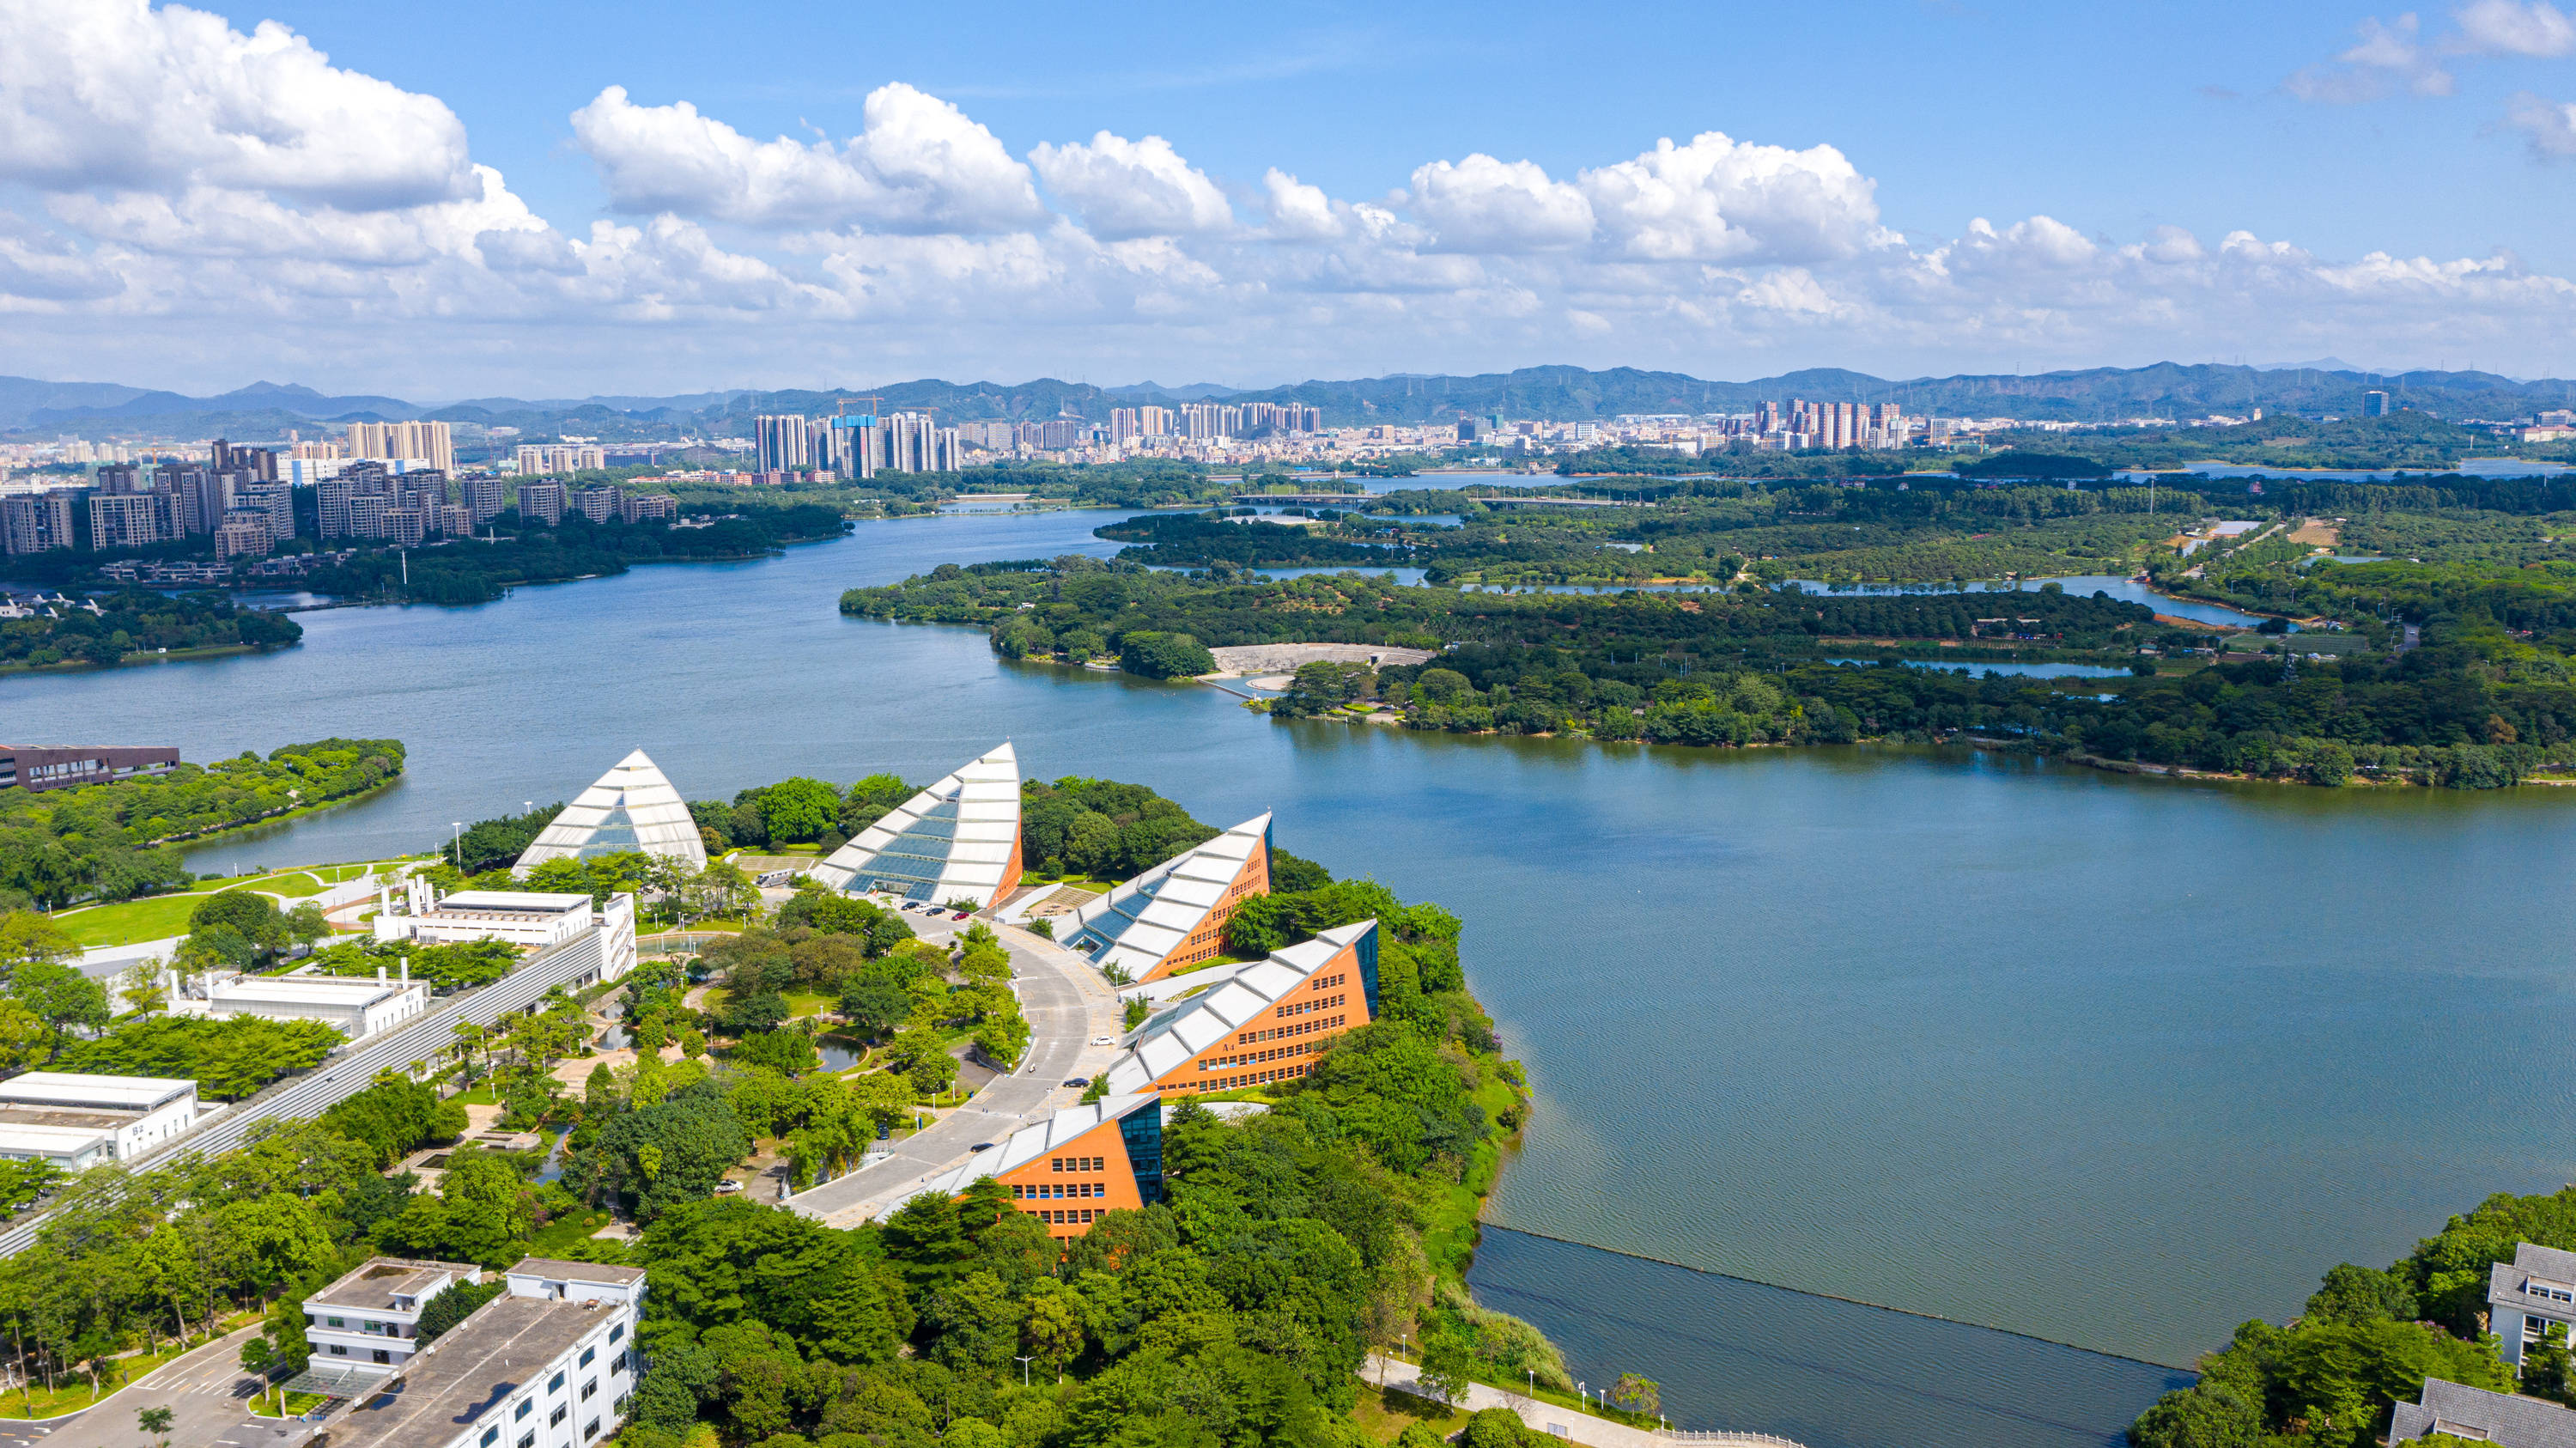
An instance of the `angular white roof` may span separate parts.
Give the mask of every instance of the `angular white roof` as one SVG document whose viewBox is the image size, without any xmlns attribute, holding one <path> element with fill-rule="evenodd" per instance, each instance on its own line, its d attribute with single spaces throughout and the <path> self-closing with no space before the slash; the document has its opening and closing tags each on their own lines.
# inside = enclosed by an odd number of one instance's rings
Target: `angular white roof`
<svg viewBox="0 0 2576 1448">
<path fill-rule="evenodd" d="M 1264 813 L 1159 865 L 1076 909 L 1058 926 L 1068 947 L 1080 952 L 1102 967 L 1119 966 L 1131 980 L 1141 980 L 1202 926 L 1211 911 L 1224 902 L 1233 883 L 1267 835 L 1273 815 Z"/>
<path fill-rule="evenodd" d="M 515 862 L 514 873 L 523 875 L 536 864 L 555 858 L 576 858 L 598 846 L 601 830 L 620 821 L 632 830 L 635 850 L 677 861 L 694 872 L 708 863 L 696 824 L 680 794 L 640 748 L 630 753 L 556 816 Z M 608 848 L 626 848 L 621 840 Z"/>
<path fill-rule="evenodd" d="M 93 1109 L 148 1111 L 169 1100 L 194 1093 L 197 1084 L 193 1079 L 108 1075 L 35 1070 L 0 1081 L 0 1104 Z"/>
<path fill-rule="evenodd" d="M 1120 1120 L 1142 1106 L 1155 1103 L 1154 1095 L 1109 1095 L 1100 1101 L 1061 1109 L 1046 1120 L 1016 1130 L 991 1150 L 974 1154 L 966 1162 L 888 1204 L 877 1213 L 880 1220 L 914 1197 L 935 1191 L 958 1196 L 980 1178 L 999 1175 L 1059 1149 L 1105 1123 Z"/>
<path fill-rule="evenodd" d="M 968 898 L 979 908 L 990 905 L 1000 890 L 1021 830 L 1020 776 L 1013 745 L 1006 743 L 919 792 L 806 873 L 834 889 L 857 893 L 880 891 L 939 903 Z"/>
<path fill-rule="evenodd" d="M 1145 1022 L 1130 1049 L 1104 1073 L 1109 1092 L 1148 1093 L 1160 1078 L 1213 1046 L 1304 983 L 1353 944 L 1375 931 L 1378 923 L 1373 919 L 1325 931 L 1310 940 L 1283 948 L 1224 983 Z"/>
</svg>

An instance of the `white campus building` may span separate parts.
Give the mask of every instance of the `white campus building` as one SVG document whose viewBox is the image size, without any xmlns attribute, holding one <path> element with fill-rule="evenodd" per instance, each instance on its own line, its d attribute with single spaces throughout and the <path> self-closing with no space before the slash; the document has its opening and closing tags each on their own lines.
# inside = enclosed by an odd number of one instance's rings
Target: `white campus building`
<svg viewBox="0 0 2576 1448">
<path fill-rule="evenodd" d="M 642 750 L 633 751 L 565 807 L 527 847 L 512 869 L 522 879 L 534 866 L 548 860 L 632 850 L 667 858 L 694 872 L 706 867 L 707 859 L 696 824 L 684 799 Z"/>
<path fill-rule="evenodd" d="M 306 972 L 278 976 L 248 975 L 236 972 L 209 972 L 198 990 L 173 1002 L 174 1014 L 202 1014 L 218 1020 L 241 1016 L 322 1021 L 352 1040 L 367 1038 L 427 1012 L 432 999 L 429 984 L 411 980 L 406 960 L 392 979 L 381 966 L 373 979 Z"/>
<path fill-rule="evenodd" d="M 644 1268 L 530 1258 L 508 1269 L 505 1291 L 424 1347 L 417 1343 L 418 1314 L 436 1294 L 457 1282 L 479 1280 L 479 1269 L 455 1264 L 374 1259 L 306 1301 L 307 1335 L 315 1347 L 308 1372 L 319 1387 L 363 1400 L 332 1421 L 331 1448 L 585 1448 L 617 1435 L 640 1374 L 634 1334 L 647 1288 Z M 369 1396 L 360 1391 L 382 1384 L 391 1391 Z"/>
<path fill-rule="evenodd" d="M 619 980 L 634 966 L 636 955 L 636 898 L 631 892 L 612 895 L 605 907 L 595 909 L 589 894 L 470 890 L 441 896 L 420 876 L 412 876 L 398 900 L 389 886 L 380 893 L 379 908 L 371 924 L 377 941 L 415 940 L 426 945 L 496 940 L 537 952 L 572 940 L 595 927 L 603 931 L 601 972 L 574 984 Z"/>
<path fill-rule="evenodd" d="M 0 1159 L 45 1160 L 68 1172 L 78 1172 L 105 1160 L 133 1160 L 189 1130 L 201 1116 L 194 1080 L 31 1071 L 0 1082 Z"/>
</svg>

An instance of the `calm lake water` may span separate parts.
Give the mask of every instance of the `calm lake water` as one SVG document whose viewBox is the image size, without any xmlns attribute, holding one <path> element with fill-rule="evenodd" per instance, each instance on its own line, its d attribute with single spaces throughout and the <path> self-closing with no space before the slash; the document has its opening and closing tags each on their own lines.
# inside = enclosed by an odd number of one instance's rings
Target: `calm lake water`
<svg viewBox="0 0 2576 1448">
<path fill-rule="evenodd" d="M 404 738 L 411 772 L 377 799 L 196 854 L 198 869 L 330 860 L 433 847 L 459 822 L 570 796 L 630 748 L 645 747 L 690 798 L 710 798 L 797 773 L 844 781 L 884 768 L 924 782 L 1007 736 L 1031 772 L 1146 781 L 1218 826 L 1276 808 L 1281 845 L 1464 915 L 1473 983 L 1532 1076 L 1539 1111 L 1492 1204 L 1499 1225 L 2167 1363 L 2186 1363 L 2251 1315 L 2288 1316 L 2334 1262 L 2385 1263 L 2490 1192 L 2550 1190 L 2576 1177 L 2563 1092 L 2490 1042 L 2576 1033 L 2566 942 L 2576 914 L 2576 794 L 2343 791 L 2144 780 L 1961 750 L 1878 748 L 1712 751 L 1434 735 L 1328 723 L 1272 724 L 1217 691 L 994 659 L 977 632 L 842 619 L 836 594 L 943 562 L 1110 551 L 1090 513 L 890 520 L 774 561 L 650 568 L 465 609 L 354 609 L 305 614 L 306 643 L 281 655 L 0 682 L 0 737 L 176 743 L 195 760 L 335 734 Z M 1796 1408 L 1719 1396 L 1697 1426 L 1803 1426 L 1810 1443 L 1937 1444 L 1935 1404 L 1915 1420 L 1810 1377 Z M 2078 1428 L 2111 1432 L 2153 1394 L 2139 1381 L 2115 1392 L 2045 1356 L 2017 1359 L 2039 1384 L 2059 1373 Z M 1675 1336 L 1665 1357 L 1619 1352 L 1680 1397 L 1718 1366 Z M 1542 1273 L 1567 1302 L 1619 1302 L 1607 1267 Z M 1510 1306 L 1563 1338 L 1581 1323 L 1536 1300 Z"/>
</svg>

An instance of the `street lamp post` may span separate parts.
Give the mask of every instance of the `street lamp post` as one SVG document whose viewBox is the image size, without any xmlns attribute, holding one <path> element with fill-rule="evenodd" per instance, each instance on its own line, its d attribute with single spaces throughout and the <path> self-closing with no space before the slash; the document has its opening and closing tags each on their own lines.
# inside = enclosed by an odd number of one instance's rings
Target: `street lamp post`
<svg viewBox="0 0 2576 1448">
<path fill-rule="evenodd" d="M 461 873 L 462 869 L 461 850 L 461 822 L 452 822 L 453 837 L 452 842 L 454 846 L 456 859 L 456 866 Z"/>
<path fill-rule="evenodd" d="M 1032 1360 L 1032 1356 L 1019 1356 L 1015 1359 L 1023 1364 L 1024 1388 L 1029 1386 L 1029 1365 Z"/>
</svg>

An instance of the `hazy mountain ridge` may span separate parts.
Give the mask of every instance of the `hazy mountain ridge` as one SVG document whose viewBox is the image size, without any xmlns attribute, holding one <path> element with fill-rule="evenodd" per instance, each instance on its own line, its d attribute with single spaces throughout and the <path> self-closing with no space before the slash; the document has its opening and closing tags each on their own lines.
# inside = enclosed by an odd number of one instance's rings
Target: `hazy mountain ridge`
<svg viewBox="0 0 2576 1448">
<path fill-rule="evenodd" d="M 109 383 L 64 383 L 0 376 L 0 429 L 43 435 L 275 438 L 291 427 L 319 431 L 346 421 L 417 418 L 513 427 L 532 439 L 572 433 L 620 443 L 685 433 L 745 436 L 756 413 L 929 410 L 950 421 L 1035 421 L 1068 416 L 1104 421 L 1115 406 L 1178 405 L 1194 400 L 1294 402 L 1320 408 L 1328 425 L 1433 421 L 1493 415 L 1566 421 L 1635 413 L 1744 412 L 1763 401 L 1893 402 L 1914 413 L 2101 422 L 2146 415 L 2183 419 L 2248 411 L 2357 415 L 2367 390 L 2386 389 L 2397 403 L 2442 418 L 2503 418 L 2576 404 L 2576 382 L 2551 378 L 2526 382 L 2482 372 L 2419 372 L 2397 375 L 2317 368 L 2160 363 L 2145 367 L 1891 380 L 1840 368 L 1812 368 L 1744 382 L 1717 381 L 1675 372 L 1547 366 L 1469 376 L 1415 375 L 1309 382 L 1237 392 L 1204 382 L 1165 389 L 1149 382 L 1109 388 L 1046 377 L 1012 385 L 927 378 L 866 388 L 726 391 L 539 401 L 492 396 L 430 407 L 379 395 L 331 395 L 303 386 L 264 382 L 203 399 Z"/>
</svg>

